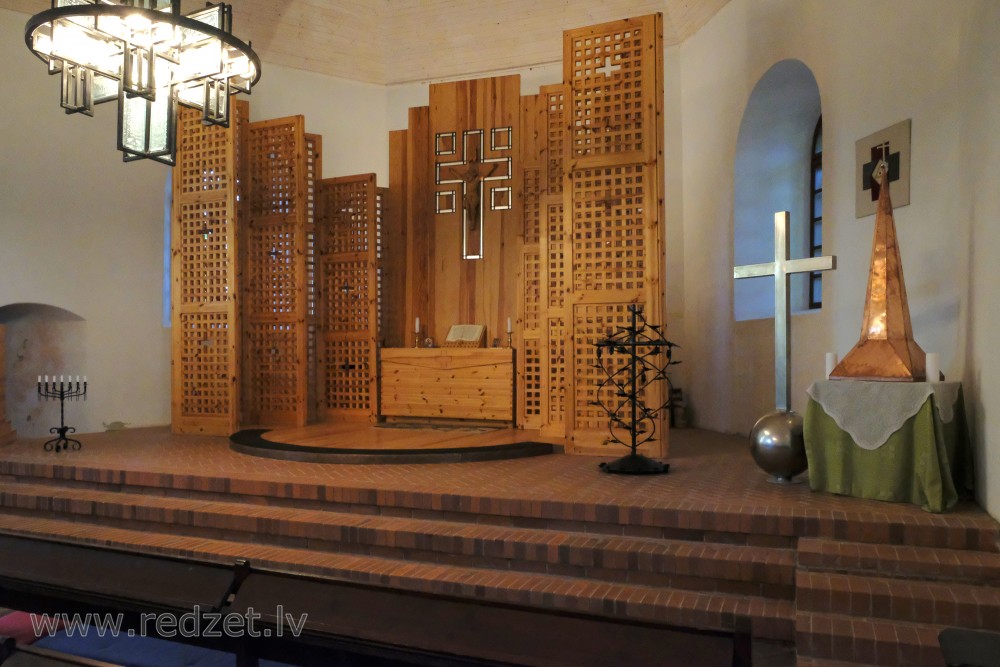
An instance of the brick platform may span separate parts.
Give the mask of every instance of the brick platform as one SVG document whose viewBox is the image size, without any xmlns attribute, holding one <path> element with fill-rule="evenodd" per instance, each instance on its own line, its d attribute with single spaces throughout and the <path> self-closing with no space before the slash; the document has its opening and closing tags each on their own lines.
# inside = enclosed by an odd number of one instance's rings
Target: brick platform
<svg viewBox="0 0 1000 667">
<path fill-rule="evenodd" d="M 265 566 L 406 589 L 650 623 L 720 630 L 749 630 L 756 639 L 796 644 L 800 664 L 941 665 L 937 631 L 948 626 L 1000 630 L 1000 560 L 997 523 L 971 503 L 939 516 L 914 507 L 812 493 L 806 484 L 774 485 L 754 466 L 742 439 L 695 431 L 674 431 L 670 475 L 625 478 L 598 472 L 596 459 L 557 455 L 518 460 L 453 464 L 384 466 L 311 464 L 246 457 L 229 450 L 225 438 L 174 436 L 162 428 L 82 436 L 84 450 L 57 455 L 41 452 L 41 441 L 21 441 L 0 451 L 0 531 L 226 562 L 242 557 Z"/>
</svg>

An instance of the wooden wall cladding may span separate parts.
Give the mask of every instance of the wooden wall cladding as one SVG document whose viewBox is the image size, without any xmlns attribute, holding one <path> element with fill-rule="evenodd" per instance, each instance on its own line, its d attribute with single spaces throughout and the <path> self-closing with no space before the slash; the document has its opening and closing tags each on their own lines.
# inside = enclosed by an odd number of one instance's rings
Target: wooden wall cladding
<svg viewBox="0 0 1000 667">
<path fill-rule="evenodd" d="M 439 418 L 512 422 L 514 414 L 512 349 L 506 348 L 444 348 L 431 349 L 398 348 L 382 350 L 381 359 L 382 369 L 381 414 L 388 417 Z"/>
<path fill-rule="evenodd" d="M 505 340 L 506 318 L 515 316 L 517 307 L 516 289 L 519 260 L 521 173 L 513 167 L 520 162 L 521 126 L 519 75 L 430 85 L 429 133 L 432 150 L 428 153 L 412 153 L 425 158 L 424 170 L 430 170 L 433 213 L 432 221 L 433 259 L 432 314 L 414 311 L 412 316 L 429 317 L 427 334 L 441 342 L 452 324 L 471 323 L 486 325 L 488 345 L 495 339 Z M 426 198 L 428 190 L 411 190 L 416 198 Z M 462 259 L 477 255 L 482 247 L 481 259 Z M 420 130 L 411 125 L 410 136 Z"/>
<path fill-rule="evenodd" d="M 16 433 L 12 427 L 7 415 L 6 404 L 5 351 L 5 329 L 4 325 L 0 324 L 0 445 L 8 444 L 16 438 Z"/>
<path fill-rule="evenodd" d="M 569 309 L 562 312 L 568 377 L 567 435 L 571 435 L 577 452 L 594 452 L 606 448 L 608 417 L 593 405 L 598 380 L 593 342 L 627 323 L 627 304 L 641 304 L 650 323 L 664 324 L 663 263 L 662 81 L 662 16 L 658 14 L 568 31 L 564 34 L 564 78 L 570 89 L 564 111 L 569 115 L 563 156 L 565 172 L 563 203 L 566 216 L 564 254 Z M 667 453 L 666 420 L 661 420 L 659 438 L 645 445 L 645 453 L 663 458 Z M 646 397 L 648 404 L 659 404 L 659 389 Z"/>
<path fill-rule="evenodd" d="M 238 256 L 242 240 L 237 230 L 243 218 L 243 156 L 250 110 L 246 101 L 233 100 L 229 128 L 203 125 L 200 112 L 182 107 L 178 115 L 178 139 L 177 162 L 173 170 L 171 239 L 172 329 L 172 427 L 174 432 L 227 435 L 237 430 L 240 419 L 240 314 L 236 303 Z"/>
<path fill-rule="evenodd" d="M 356 419 L 374 421 L 377 415 L 376 381 L 380 288 L 379 274 L 381 195 L 377 187 L 374 173 L 321 180 L 318 186 L 317 250 L 319 295 L 319 384 L 321 414 L 328 419 Z"/>
<path fill-rule="evenodd" d="M 319 174 L 319 154 L 309 152 L 303 117 L 295 116 L 249 124 L 247 153 L 249 190 L 242 288 L 244 312 L 244 369 L 243 402 L 247 423 L 303 426 L 309 419 L 312 401 L 310 394 L 310 361 L 316 353 L 308 348 L 315 341 L 313 292 L 314 276 L 310 275 L 314 238 L 310 176 Z"/>
</svg>

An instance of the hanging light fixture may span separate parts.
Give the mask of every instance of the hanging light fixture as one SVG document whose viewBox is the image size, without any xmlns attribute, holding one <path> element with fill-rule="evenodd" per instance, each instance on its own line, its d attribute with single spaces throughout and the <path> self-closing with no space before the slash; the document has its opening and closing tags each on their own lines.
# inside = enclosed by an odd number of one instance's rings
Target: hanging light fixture
<svg viewBox="0 0 1000 667">
<path fill-rule="evenodd" d="M 202 110 L 204 123 L 229 126 L 229 94 L 248 93 L 260 76 L 260 60 L 250 46 L 231 35 L 232 7 L 222 2 L 181 16 L 179 0 L 53 0 L 51 8 L 31 17 L 25 27 L 25 44 L 48 65 L 49 74 L 61 74 L 61 106 L 69 113 L 93 114 L 94 105 L 118 99 L 118 147 L 127 161 L 149 158 L 172 166 L 175 160 L 176 107 L 177 103 Z"/>
</svg>

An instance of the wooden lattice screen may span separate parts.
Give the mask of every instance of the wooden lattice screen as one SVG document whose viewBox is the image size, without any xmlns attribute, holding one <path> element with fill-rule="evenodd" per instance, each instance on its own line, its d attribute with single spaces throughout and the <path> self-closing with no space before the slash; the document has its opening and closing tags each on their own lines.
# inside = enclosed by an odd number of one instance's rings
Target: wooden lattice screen
<svg viewBox="0 0 1000 667">
<path fill-rule="evenodd" d="M 315 282 L 312 274 L 314 245 L 312 214 L 316 198 L 310 180 L 321 173 L 318 137 L 306 137 L 302 115 L 249 124 L 247 157 L 249 180 L 247 229 L 243 257 L 244 359 L 245 379 L 242 396 L 247 423 L 305 425 L 312 410 L 310 370 L 315 353 L 309 349 L 314 344 Z"/>
<path fill-rule="evenodd" d="M 569 376 L 567 398 L 572 417 L 567 426 L 578 452 L 599 446 L 607 437 L 608 416 L 593 404 L 601 371 L 595 367 L 594 341 L 628 322 L 627 304 L 641 304 L 650 323 L 664 324 L 662 269 L 663 175 L 660 160 L 662 153 L 662 17 L 657 14 L 568 31 L 564 35 L 564 80 L 570 85 L 564 111 L 570 115 L 563 161 L 569 167 L 564 184 L 566 295 L 571 308 L 565 312 L 565 343 Z M 667 438 L 664 421 L 660 424 L 662 437 L 650 443 L 647 453 L 666 456 Z M 659 401 L 659 391 L 645 398 L 650 405 Z"/>
<path fill-rule="evenodd" d="M 171 242 L 172 326 L 172 425 L 175 432 L 227 435 L 237 430 L 240 419 L 240 317 L 236 297 L 241 214 L 245 181 L 241 172 L 249 115 L 248 103 L 234 99 L 229 128 L 202 124 L 200 111 L 184 108 L 179 111 L 177 163 L 173 171 Z"/>
<path fill-rule="evenodd" d="M 374 420 L 377 412 L 376 389 L 377 348 L 380 292 L 378 274 L 380 199 L 374 173 L 322 180 L 318 185 L 317 251 L 319 294 L 319 362 L 321 411 L 326 418 Z"/>
</svg>

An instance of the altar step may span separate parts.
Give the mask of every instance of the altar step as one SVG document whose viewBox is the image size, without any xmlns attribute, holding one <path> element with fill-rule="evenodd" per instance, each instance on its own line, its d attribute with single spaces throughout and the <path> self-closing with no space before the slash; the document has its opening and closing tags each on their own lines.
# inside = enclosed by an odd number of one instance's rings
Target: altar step
<svg viewBox="0 0 1000 667">
<path fill-rule="evenodd" d="M 303 548 L 461 566 L 514 570 L 650 586 L 786 599 L 793 598 L 795 551 L 733 544 L 682 541 L 510 527 L 436 519 L 421 519 L 254 504 L 74 488 L 40 484 L 9 483 L 0 492 L 0 508 L 18 514 L 87 521 L 105 526 L 136 528 L 196 537 L 263 543 L 284 547 Z"/>
<path fill-rule="evenodd" d="M 863 544 L 814 539 L 799 540 L 798 569 L 796 575 L 796 642 L 800 665 L 850 664 L 895 666 L 900 665 L 944 665 L 938 642 L 939 631 L 949 627 L 1000 631 L 1000 553 L 942 548 Z"/>
</svg>

